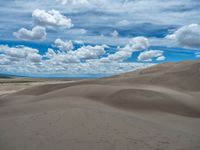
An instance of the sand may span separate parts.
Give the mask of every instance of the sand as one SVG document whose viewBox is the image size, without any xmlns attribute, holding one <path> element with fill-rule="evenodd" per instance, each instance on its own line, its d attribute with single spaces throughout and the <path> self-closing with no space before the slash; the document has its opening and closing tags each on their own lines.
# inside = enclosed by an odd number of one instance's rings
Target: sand
<svg viewBox="0 0 200 150">
<path fill-rule="evenodd" d="M 108 78 L 93 80 L 88 80 L 64 83 L 47 83 L 40 85 L 34 85 L 10 94 L 0 96 L 0 149 L 5 150 L 103 150 L 198 150 L 200 146 L 200 61 L 188 61 L 177 63 L 167 63 Z"/>
</svg>

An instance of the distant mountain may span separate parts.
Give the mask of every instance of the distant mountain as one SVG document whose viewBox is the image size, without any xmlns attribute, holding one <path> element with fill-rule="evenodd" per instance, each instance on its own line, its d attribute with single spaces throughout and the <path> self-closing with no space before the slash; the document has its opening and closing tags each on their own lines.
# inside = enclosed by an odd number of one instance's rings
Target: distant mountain
<svg viewBox="0 0 200 150">
<path fill-rule="evenodd" d="M 12 78 L 17 76 L 6 74 L 0 74 L 0 78 Z"/>
</svg>

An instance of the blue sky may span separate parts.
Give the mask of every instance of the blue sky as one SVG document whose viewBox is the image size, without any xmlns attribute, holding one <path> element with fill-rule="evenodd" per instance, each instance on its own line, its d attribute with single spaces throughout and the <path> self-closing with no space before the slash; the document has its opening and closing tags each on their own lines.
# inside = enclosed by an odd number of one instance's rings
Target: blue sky
<svg viewBox="0 0 200 150">
<path fill-rule="evenodd" d="M 154 64 L 166 62 L 173 62 L 199 59 L 200 55 L 200 1 L 196 0 L 100 0 L 34 0 L 1 0 L 0 11 L 0 73 L 8 73 L 24 75 L 61 76 L 73 76 L 92 75 L 97 76 L 116 74 L 133 70 Z"/>
</svg>

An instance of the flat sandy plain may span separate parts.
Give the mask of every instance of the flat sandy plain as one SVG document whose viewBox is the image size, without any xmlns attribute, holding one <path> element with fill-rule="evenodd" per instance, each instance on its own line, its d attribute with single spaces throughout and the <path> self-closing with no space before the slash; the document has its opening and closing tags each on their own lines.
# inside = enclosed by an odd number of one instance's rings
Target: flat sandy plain
<svg viewBox="0 0 200 150">
<path fill-rule="evenodd" d="M 0 83 L 0 89 L 1 93 L 0 100 L 0 149 L 3 150 L 200 150 L 200 61 L 188 61 L 177 63 L 167 63 L 108 78 L 92 80 L 70 81 L 38 81 L 22 83 Z"/>
</svg>

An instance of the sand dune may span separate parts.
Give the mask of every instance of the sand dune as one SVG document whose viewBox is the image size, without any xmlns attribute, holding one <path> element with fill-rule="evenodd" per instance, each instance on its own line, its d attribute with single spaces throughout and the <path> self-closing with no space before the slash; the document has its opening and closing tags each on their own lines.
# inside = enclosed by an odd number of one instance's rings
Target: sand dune
<svg viewBox="0 0 200 150">
<path fill-rule="evenodd" d="M 188 61 L 186 62 L 162 64 L 109 78 L 94 80 L 88 80 L 66 83 L 38 85 L 9 95 L 0 97 L 0 148 L 4 150 L 26 150 L 28 149 L 33 150 L 37 149 L 42 150 L 48 149 L 49 150 L 67 150 L 75 149 L 86 150 L 90 149 L 127 150 L 131 149 L 142 150 L 197 150 L 200 146 L 200 65 L 200 61 Z"/>
</svg>

